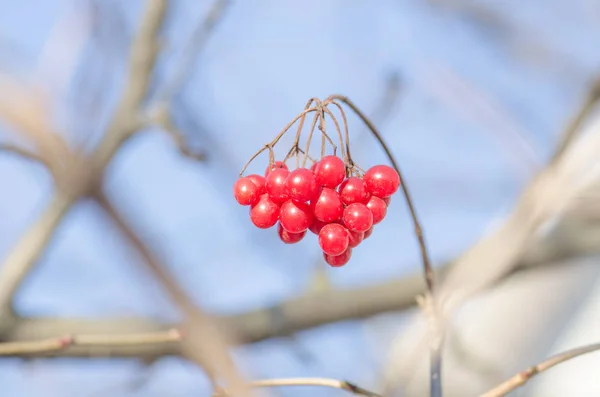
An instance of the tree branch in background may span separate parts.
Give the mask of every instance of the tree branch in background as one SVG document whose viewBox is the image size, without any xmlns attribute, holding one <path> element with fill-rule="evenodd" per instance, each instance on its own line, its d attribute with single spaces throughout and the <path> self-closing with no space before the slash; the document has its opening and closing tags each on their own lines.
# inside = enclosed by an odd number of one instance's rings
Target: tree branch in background
<svg viewBox="0 0 600 397">
<path fill-rule="evenodd" d="M 132 47 L 127 83 L 104 140 L 94 155 L 101 160 L 99 164 L 106 165 L 135 125 L 141 102 L 144 98 L 156 56 L 155 42 L 166 8 L 166 0 L 152 0 L 148 2 L 142 18 L 141 25 Z M 67 176 L 55 175 L 58 188 L 44 212 L 12 249 L 0 270 L 0 310 L 10 310 L 13 296 L 43 253 L 52 235 L 64 217 L 78 200 L 82 194 L 87 193 L 80 184 L 88 184 L 89 180 L 74 180 Z M 41 117 L 34 115 L 31 119 L 22 117 L 18 119 L 27 121 L 22 131 L 28 133 L 32 128 L 43 136 L 45 131 L 39 131 L 39 125 L 32 123 Z M 52 167 L 64 160 L 62 153 L 56 153 L 48 159 Z M 77 170 L 88 169 L 90 167 L 78 165 Z M 96 172 L 102 172 L 104 167 L 96 168 Z M 67 194 L 60 189 L 71 189 Z M 44 138 L 36 142 L 48 142 Z M 56 133 L 56 139 L 61 136 Z M 2 113 L 2 118 L 7 115 Z"/>
<path fill-rule="evenodd" d="M 11 144 L 0 144 L 0 152 L 7 152 L 28 160 L 39 163 L 43 165 L 45 164 L 45 160 L 39 155 L 33 152 L 23 148 L 17 145 Z"/>
<path fill-rule="evenodd" d="M 76 346 L 88 351 L 91 357 L 98 352 L 132 348 L 142 346 L 161 351 L 161 344 L 171 344 L 182 341 L 181 335 L 177 329 L 170 329 L 165 331 L 148 332 L 136 334 L 113 335 L 109 334 L 95 335 L 91 334 L 85 335 L 66 335 L 61 337 L 27 341 L 0 343 L 0 356 L 16 356 L 21 357 L 45 355 L 60 351 L 69 349 Z"/>
<path fill-rule="evenodd" d="M 357 386 L 349 382 L 340 380 L 325 378 L 281 378 L 277 379 L 269 379 L 252 381 L 250 386 L 257 388 L 285 387 L 296 386 L 313 386 L 333 388 L 343 390 L 353 394 L 368 397 L 381 397 L 381 395 Z"/>
<path fill-rule="evenodd" d="M 224 330 L 219 327 L 216 322 L 192 302 L 173 276 L 168 271 L 166 267 L 160 262 L 143 241 L 116 210 L 102 193 L 98 193 L 95 198 L 108 217 L 118 228 L 130 244 L 143 258 L 145 263 L 150 271 L 185 315 L 185 319 L 181 329 L 186 336 L 183 353 L 207 372 L 207 376 L 213 381 L 214 388 L 219 385 L 218 379 L 222 378 L 235 396 L 248 396 L 249 392 L 246 383 L 238 371 L 229 351 L 229 343 L 224 336 Z"/>
<path fill-rule="evenodd" d="M 585 354 L 588 354 L 600 350 L 600 343 L 598 343 L 573 349 L 556 355 L 534 366 L 528 368 L 483 394 L 479 397 L 501 397 L 515 390 L 523 385 L 536 375 L 549 369 L 557 365 Z"/>
</svg>

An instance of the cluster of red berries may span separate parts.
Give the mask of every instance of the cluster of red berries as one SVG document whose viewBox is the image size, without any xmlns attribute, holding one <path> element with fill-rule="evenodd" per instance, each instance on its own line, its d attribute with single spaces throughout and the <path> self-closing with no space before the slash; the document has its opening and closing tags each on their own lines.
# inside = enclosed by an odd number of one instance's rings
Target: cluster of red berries
<svg viewBox="0 0 600 397">
<path fill-rule="evenodd" d="M 286 244 L 296 243 L 303 239 L 308 229 L 316 234 L 325 259 L 328 264 L 335 267 L 343 266 L 349 261 L 353 249 L 372 234 L 373 226 L 384 220 L 391 195 L 397 191 L 400 185 L 399 174 L 392 168 L 385 165 L 376 165 L 369 169 L 362 177 L 354 176 L 346 177 L 346 166 L 340 157 L 331 155 L 324 157 L 310 168 L 298 168 L 290 171 L 284 163 L 278 161 L 266 169 L 265 177 L 255 174 L 240 178 L 234 183 L 234 197 L 240 205 L 250 206 L 250 219 L 257 228 L 266 229 L 272 227 L 279 221 L 277 230 L 280 238 Z"/>
</svg>

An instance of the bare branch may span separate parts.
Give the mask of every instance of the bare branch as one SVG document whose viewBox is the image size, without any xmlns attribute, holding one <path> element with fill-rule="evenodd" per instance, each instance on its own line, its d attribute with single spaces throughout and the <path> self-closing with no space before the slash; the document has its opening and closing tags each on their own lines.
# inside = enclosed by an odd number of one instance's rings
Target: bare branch
<svg viewBox="0 0 600 397">
<path fill-rule="evenodd" d="M 6 144 L 0 144 L 0 152 L 4 152 L 11 153 L 20 157 L 45 165 L 45 160 L 40 155 L 17 145 L 5 143 Z"/>
<path fill-rule="evenodd" d="M 161 344 L 170 344 L 181 341 L 181 335 L 177 329 L 169 329 L 165 331 L 150 332 L 135 334 L 113 335 L 68 335 L 61 337 L 27 341 L 0 343 L 0 356 L 16 356 L 21 357 L 33 355 L 35 356 L 51 354 L 60 351 L 68 351 L 75 347 L 85 348 L 92 357 L 96 351 L 108 350 L 109 351 L 144 346 L 157 351 L 161 350 Z"/>
<path fill-rule="evenodd" d="M 42 255 L 55 230 L 71 207 L 75 203 L 76 199 L 72 197 L 67 197 L 57 192 L 48 206 L 38 219 L 20 239 L 12 249 L 0 268 L 0 310 L 7 310 L 11 306 L 13 297 L 28 274 Z"/>
<path fill-rule="evenodd" d="M 598 343 L 573 349 L 556 355 L 534 366 L 528 368 L 483 394 L 479 397 L 501 397 L 515 390 L 523 385 L 536 375 L 557 365 L 580 356 L 600 350 L 600 343 Z"/>
<path fill-rule="evenodd" d="M 184 350 L 185 355 L 205 370 L 215 386 L 219 383 L 217 381 L 221 376 L 229 387 L 235 394 L 240 396 L 249 395 L 246 384 L 238 371 L 234 362 L 229 353 L 229 345 L 224 336 L 224 332 L 212 318 L 193 303 L 164 265 L 158 260 L 148 247 L 127 223 L 102 193 L 98 193 L 95 198 L 97 202 L 109 217 L 117 226 L 129 242 L 144 259 L 144 263 L 185 315 L 185 322 L 182 326 L 185 334 L 190 336 L 185 341 L 187 346 Z"/>
<path fill-rule="evenodd" d="M 140 29 L 132 47 L 128 83 L 124 89 L 123 95 L 104 139 L 94 155 L 98 172 L 102 172 L 105 166 L 128 136 L 131 130 L 136 127 L 140 104 L 146 93 L 156 56 L 156 37 L 166 10 L 166 0 L 150 0 L 142 17 Z M 11 303 L 12 297 L 45 250 L 50 238 L 66 214 L 80 197 L 72 192 L 66 194 L 58 189 L 46 210 L 15 246 L 9 254 L 0 270 L 0 308 L 5 311 Z M 29 118 L 24 114 L 13 112 L 9 113 L 14 123 L 35 138 L 41 133 L 39 124 L 32 123 L 37 118 Z M 62 161 L 62 152 L 53 152 L 55 161 Z M 66 180 L 62 187 L 75 182 Z M 75 190 L 79 195 L 87 192 Z M 25 109 L 30 109 L 35 103 Z M 52 157 L 47 159 L 52 163 Z"/>
<path fill-rule="evenodd" d="M 559 143 L 553 154 L 552 161 L 556 161 L 565 151 L 580 131 L 583 124 L 597 104 L 600 99 L 600 76 L 597 76 L 590 86 L 587 93 L 585 100 L 572 117 L 565 128 L 560 138 Z"/>
<path fill-rule="evenodd" d="M 182 87 L 186 79 L 188 79 L 197 56 L 205 46 L 212 34 L 216 25 L 223 18 L 226 8 L 229 6 L 230 0 L 218 0 L 214 1 L 205 18 L 198 25 L 193 33 L 185 51 L 184 60 L 177 66 L 179 66 L 170 77 L 161 93 L 158 96 L 158 101 L 164 103 L 170 103 L 173 97 Z"/>
<path fill-rule="evenodd" d="M 158 126 L 171 137 L 179 151 L 183 156 L 193 160 L 201 162 L 206 160 L 205 154 L 203 153 L 192 152 L 185 141 L 185 138 L 181 131 L 177 129 L 173 122 L 169 106 L 165 103 L 155 104 L 155 106 L 149 114 L 149 124 L 154 124 Z"/>
<path fill-rule="evenodd" d="M 334 388 L 343 390 L 356 395 L 360 395 L 368 397 L 381 397 L 381 395 L 363 388 L 357 386 L 349 382 L 335 379 L 323 378 L 280 378 L 278 379 L 269 379 L 252 381 L 251 386 L 256 388 L 300 386 L 314 386 Z"/>
</svg>

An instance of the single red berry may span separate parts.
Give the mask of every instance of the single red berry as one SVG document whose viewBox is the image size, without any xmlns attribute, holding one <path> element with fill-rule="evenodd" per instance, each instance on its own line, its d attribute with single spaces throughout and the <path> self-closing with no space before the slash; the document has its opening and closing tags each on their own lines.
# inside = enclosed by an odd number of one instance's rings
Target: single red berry
<svg viewBox="0 0 600 397">
<path fill-rule="evenodd" d="M 288 170 L 288 168 L 286 164 L 281 161 L 276 161 L 272 164 L 271 164 L 266 168 L 265 173 L 265 177 L 267 177 L 270 173 L 272 171 L 276 169 L 281 168 Z"/>
<path fill-rule="evenodd" d="M 363 240 L 368 239 L 366 238 L 370 237 L 373 232 L 374 226 L 370 228 L 370 229 L 365 232 L 364 233 Z"/>
<path fill-rule="evenodd" d="M 313 217 L 313 220 L 310 226 L 309 225 L 309 230 L 313 233 L 317 235 L 318 235 L 322 227 L 329 223 L 320 221 L 315 217 Z"/>
<path fill-rule="evenodd" d="M 307 230 L 313 220 L 313 214 L 308 204 L 292 200 L 288 200 L 282 204 L 280 214 L 280 223 L 284 229 L 292 233 L 299 233 Z"/>
<path fill-rule="evenodd" d="M 318 184 L 325 187 L 334 188 L 338 186 L 344 179 L 346 170 L 344 162 L 338 156 L 329 155 L 320 160 L 315 168 L 314 173 Z"/>
<path fill-rule="evenodd" d="M 352 253 L 352 248 L 348 247 L 342 254 L 334 256 L 328 254 L 324 252 L 323 255 L 325 260 L 330 266 L 335 267 L 340 267 L 346 264 L 347 264 L 351 257 Z"/>
<path fill-rule="evenodd" d="M 323 188 L 318 196 L 311 200 L 311 207 L 316 218 L 323 222 L 329 223 L 340 219 L 343 213 L 344 208 L 338 194 L 335 190 L 328 188 Z"/>
<path fill-rule="evenodd" d="M 308 201 L 314 197 L 318 193 L 319 187 L 314 176 L 313 172 L 305 168 L 297 168 L 289 173 L 286 183 L 286 189 L 291 199 L 304 202 Z"/>
<path fill-rule="evenodd" d="M 358 202 L 359 203 L 366 203 L 368 200 L 368 195 L 365 184 L 361 178 L 352 176 L 348 178 L 341 183 L 338 189 L 339 194 L 342 201 L 345 205 L 347 205 Z"/>
<path fill-rule="evenodd" d="M 360 244 L 363 241 L 364 237 L 364 233 L 362 232 L 356 232 L 349 230 L 348 229 L 349 239 L 349 248 L 354 248 Z"/>
<path fill-rule="evenodd" d="M 264 177 L 260 175 L 256 174 L 252 174 L 247 176 L 248 180 L 249 179 L 257 186 L 258 190 L 258 194 L 259 196 L 265 193 L 266 191 L 266 187 L 265 185 L 266 181 Z"/>
<path fill-rule="evenodd" d="M 368 191 L 373 195 L 382 198 L 390 196 L 396 192 L 400 185 L 400 179 L 398 173 L 392 168 L 386 165 L 377 165 L 372 167 L 365 173 L 363 178 Z"/>
<path fill-rule="evenodd" d="M 234 197 L 239 204 L 244 206 L 251 205 L 258 200 L 259 196 L 259 189 L 248 177 L 244 177 L 239 179 L 235 182 L 233 187 Z"/>
<path fill-rule="evenodd" d="M 298 233 L 291 233 L 286 230 L 282 227 L 281 223 L 279 223 L 278 226 L 278 234 L 281 240 L 282 241 L 286 244 L 293 244 L 298 242 L 302 240 L 306 234 L 306 230 L 302 232 Z"/>
<path fill-rule="evenodd" d="M 343 218 L 344 224 L 349 230 L 357 232 L 364 232 L 368 230 L 373 224 L 373 215 L 367 206 L 361 203 L 353 203 L 346 207 L 343 213 Z"/>
<path fill-rule="evenodd" d="M 279 218 L 280 210 L 280 206 L 271 199 L 267 193 L 261 195 L 257 202 L 250 207 L 250 217 L 253 224 L 257 227 L 262 229 L 266 229 L 274 226 Z"/>
<path fill-rule="evenodd" d="M 348 247 L 349 243 L 349 238 L 348 231 L 345 227 L 338 223 L 331 223 L 324 226 L 319 233 L 319 243 L 321 247 L 326 254 L 334 256 L 342 254 Z"/>
<path fill-rule="evenodd" d="M 382 199 L 376 196 L 372 196 L 366 206 L 371 212 L 373 216 L 373 224 L 377 224 L 381 222 L 385 218 L 387 211 L 387 206 L 384 199 Z"/>
<path fill-rule="evenodd" d="M 278 203 L 282 203 L 289 198 L 286 187 L 285 187 L 287 178 L 289 174 L 288 168 L 276 168 L 269 173 L 266 178 L 266 190 L 269 195 L 274 202 Z"/>
</svg>

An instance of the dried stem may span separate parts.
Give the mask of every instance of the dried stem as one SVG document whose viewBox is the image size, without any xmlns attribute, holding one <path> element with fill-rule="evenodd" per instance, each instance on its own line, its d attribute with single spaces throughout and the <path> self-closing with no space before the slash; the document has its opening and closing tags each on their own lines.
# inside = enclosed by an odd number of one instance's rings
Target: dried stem
<svg viewBox="0 0 600 397">
<path fill-rule="evenodd" d="M 556 355 L 534 366 L 528 368 L 483 394 L 479 397 L 501 397 L 515 390 L 523 385 L 536 375 L 557 365 L 580 356 L 600 350 L 600 343 L 598 343 L 573 349 Z"/>
<path fill-rule="evenodd" d="M 320 111 L 319 107 L 312 107 L 305 110 L 295 117 L 292 121 L 287 124 L 284 128 L 271 142 L 267 144 L 253 155 L 244 166 L 240 172 L 240 176 L 242 176 L 247 168 L 252 162 L 255 159 L 267 149 L 271 150 L 279 141 L 292 126 L 305 115 L 311 112 Z M 270 158 L 270 164 L 272 164 L 272 158 Z"/>
<path fill-rule="evenodd" d="M 433 329 L 435 333 L 432 338 L 431 349 L 430 382 L 431 382 L 430 393 L 431 397 L 442 397 L 442 391 L 441 382 L 443 339 L 443 332 L 439 327 L 439 319 L 433 302 L 435 289 L 435 280 L 434 273 L 429 258 L 427 250 L 423 231 L 421 226 L 408 189 L 398 164 L 385 141 L 374 125 L 362 111 L 351 101 L 346 97 L 339 95 L 332 95 L 325 101 L 338 100 L 350 107 L 365 124 L 377 140 L 400 177 L 401 186 L 412 218 L 416 236 L 418 241 L 421 253 L 423 270 L 428 294 L 430 299 L 426 301 L 431 302 Z"/>
<path fill-rule="evenodd" d="M 313 386 L 334 388 L 343 390 L 356 395 L 360 395 L 368 397 L 382 397 L 378 394 L 357 386 L 349 382 L 335 379 L 323 378 L 281 378 L 279 379 L 274 379 L 258 380 L 251 382 L 251 386 L 256 388 L 277 387 L 302 386 Z"/>
</svg>

